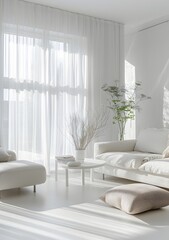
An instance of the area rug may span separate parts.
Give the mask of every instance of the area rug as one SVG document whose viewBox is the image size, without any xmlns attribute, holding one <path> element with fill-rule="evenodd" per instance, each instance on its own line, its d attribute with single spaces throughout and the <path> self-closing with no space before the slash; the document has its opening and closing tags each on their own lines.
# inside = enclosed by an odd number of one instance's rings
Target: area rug
<svg viewBox="0 0 169 240">
<path fill-rule="evenodd" d="M 111 208 L 99 201 L 92 203 L 87 203 L 75 205 L 68 207 L 42 212 L 35 212 L 17 207 L 4 203 L 0 203 L 0 239 L 3 240 L 56 240 L 54 239 L 63 240 L 111 240 L 109 239 L 118 240 L 129 239 L 146 240 L 144 239 L 151 240 L 168 239 L 169 233 L 169 207 L 160 210 L 152 211 L 134 216 L 129 215 L 117 209 Z"/>
</svg>

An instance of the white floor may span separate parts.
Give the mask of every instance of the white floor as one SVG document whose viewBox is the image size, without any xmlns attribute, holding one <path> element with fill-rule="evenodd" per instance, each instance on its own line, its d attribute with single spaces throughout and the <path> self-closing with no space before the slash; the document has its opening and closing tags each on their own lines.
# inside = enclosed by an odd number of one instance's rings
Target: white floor
<svg viewBox="0 0 169 240">
<path fill-rule="evenodd" d="M 124 213 L 117 209 L 110 208 L 104 204 L 95 202 L 103 192 L 111 187 L 126 183 L 130 183 L 130 181 L 114 178 L 106 178 L 106 181 L 102 181 L 101 176 L 97 176 L 97 180 L 93 183 L 90 182 L 87 173 L 86 185 L 81 187 L 80 174 L 73 172 L 70 177 L 70 186 L 65 188 L 65 181 L 63 172 L 59 175 L 59 179 L 56 183 L 53 175 L 48 178 L 46 183 L 37 187 L 37 193 L 34 194 L 31 187 L 7 191 L 3 191 L 1 195 L 0 214 L 0 239 L 5 240 L 52 240 L 56 239 L 60 240 L 65 239 L 70 240 L 106 240 L 110 239 L 117 240 L 165 240 L 169 240 L 169 207 L 133 216 Z"/>
<path fill-rule="evenodd" d="M 90 182 L 89 177 L 88 171 L 85 175 L 85 186 L 81 186 L 81 177 L 80 172 L 75 171 L 70 173 L 69 187 L 65 187 L 65 179 L 64 172 L 60 171 L 57 183 L 55 180 L 54 175 L 48 176 L 46 183 L 41 185 L 38 185 L 36 193 L 33 193 L 33 187 L 26 187 L 26 188 L 10 190 L 1 192 L 1 201 L 12 205 L 36 211 L 44 211 L 56 208 L 68 206 L 81 203 L 90 202 L 97 200 L 101 194 L 108 189 L 114 186 L 130 182 L 130 181 L 114 178 L 115 179 L 106 177 L 106 181 L 103 181 L 101 174 L 96 174 L 96 179 L 94 182 Z"/>
</svg>

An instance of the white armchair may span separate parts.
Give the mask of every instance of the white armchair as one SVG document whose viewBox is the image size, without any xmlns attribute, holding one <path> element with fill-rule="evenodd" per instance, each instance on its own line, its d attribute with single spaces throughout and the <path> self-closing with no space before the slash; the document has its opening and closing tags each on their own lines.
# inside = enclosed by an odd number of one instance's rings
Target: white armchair
<svg viewBox="0 0 169 240">
<path fill-rule="evenodd" d="M 10 150 L 5 151 L 1 149 L 0 168 L 0 190 L 1 190 L 24 187 L 29 186 L 34 186 L 34 193 L 36 190 L 36 185 L 39 184 L 44 183 L 46 180 L 46 172 L 45 167 L 40 164 L 34 163 L 30 161 L 22 160 L 17 160 L 16 153 Z M 5 158 L 2 157 L 4 156 Z"/>
</svg>

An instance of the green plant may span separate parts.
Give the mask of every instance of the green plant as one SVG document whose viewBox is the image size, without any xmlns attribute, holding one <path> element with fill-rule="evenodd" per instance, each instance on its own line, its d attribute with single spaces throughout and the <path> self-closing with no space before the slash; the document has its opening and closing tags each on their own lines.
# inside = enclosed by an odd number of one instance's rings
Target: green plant
<svg viewBox="0 0 169 240">
<path fill-rule="evenodd" d="M 120 85 L 118 81 L 116 81 L 114 85 L 110 86 L 106 84 L 102 86 L 102 90 L 106 92 L 109 96 L 109 106 L 108 106 L 113 112 L 113 124 L 118 124 L 119 132 L 120 136 L 120 140 L 124 140 L 125 127 L 127 122 L 130 118 L 132 121 L 135 117 L 135 110 L 139 110 L 140 108 L 139 103 L 144 100 L 150 99 L 150 97 L 145 95 L 146 94 L 141 93 L 141 83 L 137 82 L 135 83 L 135 87 L 129 89 L 129 90 L 124 87 L 125 86 Z"/>
</svg>

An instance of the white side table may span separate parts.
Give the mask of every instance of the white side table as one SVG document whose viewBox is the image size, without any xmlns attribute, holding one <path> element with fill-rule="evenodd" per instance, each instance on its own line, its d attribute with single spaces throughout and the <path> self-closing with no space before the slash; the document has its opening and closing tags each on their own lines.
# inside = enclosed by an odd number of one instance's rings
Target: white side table
<svg viewBox="0 0 169 240">
<path fill-rule="evenodd" d="M 58 165 L 60 165 L 62 167 L 66 166 L 68 162 L 74 162 L 75 160 L 74 158 L 73 160 L 73 156 L 70 156 L 66 155 L 62 157 L 57 157 L 56 155 L 55 160 L 55 181 L 57 181 L 58 177 Z M 71 158 L 72 157 L 72 160 Z"/>
<path fill-rule="evenodd" d="M 98 160 L 87 158 L 85 158 L 84 163 L 83 162 L 80 166 L 76 167 L 69 167 L 71 166 L 64 165 L 61 167 L 65 168 L 65 174 L 66 182 L 66 186 L 69 186 L 69 170 L 74 169 L 81 170 L 81 180 L 82 186 L 85 185 L 85 169 L 90 169 L 90 181 L 93 181 L 94 180 L 94 176 L 93 172 L 94 168 L 97 168 L 103 166 L 105 163 L 106 162 L 102 160 Z"/>
</svg>

